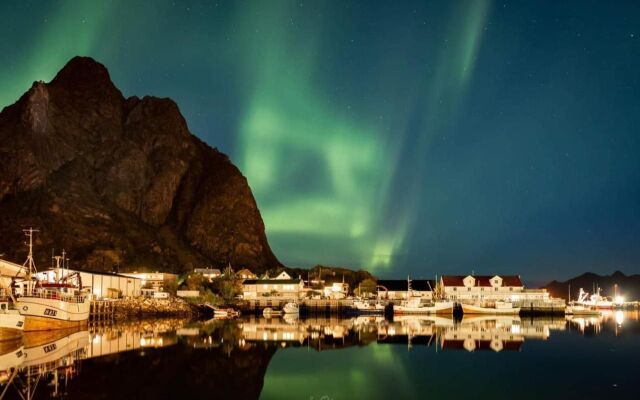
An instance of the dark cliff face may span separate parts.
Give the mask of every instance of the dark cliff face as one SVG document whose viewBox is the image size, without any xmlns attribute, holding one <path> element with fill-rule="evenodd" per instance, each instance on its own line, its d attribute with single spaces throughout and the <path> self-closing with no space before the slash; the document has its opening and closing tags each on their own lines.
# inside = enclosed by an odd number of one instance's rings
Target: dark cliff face
<svg viewBox="0 0 640 400">
<path fill-rule="evenodd" d="M 90 58 L 76 57 L 67 64 L 50 83 L 37 82 L 14 104 L 4 109 L 0 116 L 0 253 L 17 262 L 26 256 L 22 229 L 31 226 L 40 230 L 36 237 L 36 260 L 48 266 L 51 248 L 69 251 L 73 267 L 108 270 L 119 264 L 124 269 L 185 271 L 192 267 L 211 265 L 219 266 L 247 267 L 260 271 L 279 265 L 268 244 L 264 231 L 264 225 L 246 179 L 225 155 L 209 147 L 191 134 L 177 106 L 172 100 L 150 97 L 126 99 L 113 84 L 105 67 Z"/>
</svg>

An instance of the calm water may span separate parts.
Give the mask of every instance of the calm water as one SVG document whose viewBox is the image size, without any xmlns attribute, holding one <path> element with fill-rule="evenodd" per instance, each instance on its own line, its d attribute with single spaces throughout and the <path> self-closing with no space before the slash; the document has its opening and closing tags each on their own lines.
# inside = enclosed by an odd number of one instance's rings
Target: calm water
<svg viewBox="0 0 640 400">
<path fill-rule="evenodd" d="M 464 318 L 460 321 L 444 318 L 410 318 L 387 321 L 382 318 L 339 318 L 285 319 L 244 318 L 234 321 L 209 321 L 157 320 L 107 326 L 93 326 L 87 331 L 28 334 L 20 341 L 0 344 L 0 388 L 3 398 L 138 399 L 240 398 L 257 399 L 398 399 L 451 398 L 538 399 L 639 398 L 637 387 L 640 369 L 640 324 L 638 312 L 614 312 L 598 318 L 528 318 L 496 317 Z"/>
</svg>

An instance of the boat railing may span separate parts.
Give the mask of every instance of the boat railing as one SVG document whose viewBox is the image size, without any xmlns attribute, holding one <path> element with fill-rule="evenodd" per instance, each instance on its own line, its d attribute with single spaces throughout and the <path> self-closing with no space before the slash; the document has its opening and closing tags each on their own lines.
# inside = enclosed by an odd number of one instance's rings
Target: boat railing
<svg viewBox="0 0 640 400">
<path fill-rule="evenodd" d="M 47 299 L 58 300 L 70 303 L 85 303 L 86 295 L 71 295 L 59 292 L 60 291 L 43 290 L 41 291 L 33 292 L 28 294 L 24 297 Z"/>
</svg>

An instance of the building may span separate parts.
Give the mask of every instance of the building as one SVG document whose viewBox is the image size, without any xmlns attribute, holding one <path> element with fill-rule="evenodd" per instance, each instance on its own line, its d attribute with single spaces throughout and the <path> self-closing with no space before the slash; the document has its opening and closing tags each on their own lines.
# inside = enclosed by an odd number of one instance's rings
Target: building
<svg viewBox="0 0 640 400">
<path fill-rule="evenodd" d="M 377 295 L 378 299 L 391 300 L 396 300 L 405 299 L 409 297 L 421 297 L 429 300 L 433 299 L 433 291 L 435 288 L 435 281 L 431 280 L 380 280 L 377 282 L 378 288 Z M 411 286 L 409 293 L 409 281 Z"/>
<path fill-rule="evenodd" d="M 194 268 L 194 273 L 203 275 L 203 277 L 204 277 L 210 281 L 214 279 L 222 276 L 220 269 L 204 268 L 196 268 L 195 270 Z"/>
<path fill-rule="evenodd" d="M 445 276 L 441 277 L 439 289 L 441 295 L 447 300 L 460 302 L 493 301 L 497 300 L 502 301 L 513 301 L 521 299 L 525 294 L 524 286 L 519 276 L 515 275 L 496 276 Z"/>
<path fill-rule="evenodd" d="M 283 272 L 275 278 L 249 279 L 244 280 L 242 284 L 243 299 L 259 299 L 263 297 L 299 298 L 303 292 L 304 284 L 301 278 L 295 279 L 291 278 L 286 272 Z"/>
<path fill-rule="evenodd" d="M 329 286 L 324 286 L 323 293 L 324 297 L 331 299 L 343 299 L 347 297 L 349 288 L 349 284 L 342 282 L 334 282 Z"/>
<path fill-rule="evenodd" d="M 132 273 L 122 273 L 122 275 L 134 278 L 140 279 L 143 287 L 147 291 L 151 290 L 153 292 L 160 291 L 164 291 L 164 286 L 168 283 L 177 281 L 178 275 L 176 274 L 160 272 L 151 272 L 153 273 L 145 272 L 142 273 L 134 272 Z"/>
<path fill-rule="evenodd" d="M 248 269 L 245 268 L 238 271 L 236 275 L 242 279 L 256 279 L 258 278 L 257 275 L 252 272 Z"/>
<path fill-rule="evenodd" d="M 60 278 L 79 272 L 81 283 L 83 290 L 87 290 L 94 295 L 96 299 L 128 297 L 138 297 L 141 295 L 143 283 L 140 278 L 119 274 L 103 272 L 82 271 L 67 269 L 59 269 L 59 275 L 56 274 L 56 268 L 36 273 L 37 279 L 49 282 L 55 282 Z"/>
</svg>

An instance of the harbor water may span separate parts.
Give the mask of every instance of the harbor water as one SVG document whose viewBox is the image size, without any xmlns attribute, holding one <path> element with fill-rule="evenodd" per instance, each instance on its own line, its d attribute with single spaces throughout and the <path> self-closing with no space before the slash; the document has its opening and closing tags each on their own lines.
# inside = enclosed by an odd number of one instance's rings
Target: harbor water
<svg viewBox="0 0 640 400">
<path fill-rule="evenodd" d="M 449 317 L 398 317 L 392 320 L 374 316 L 345 318 L 331 317 L 298 318 L 287 316 L 267 319 L 253 315 L 232 320 L 193 321 L 177 319 L 166 319 L 94 324 L 83 330 L 25 333 L 22 339 L 0 343 L 0 395 L 2 399 L 32 398 L 105 399 L 198 399 L 202 398 L 277 399 L 410 399 L 443 398 L 542 399 L 637 398 L 637 373 L 640 369 L 640 323 L 638 311 L 612 311 L 596 317 L 542 317 L 484 316 L 456 319 Z"/>
</svg>

